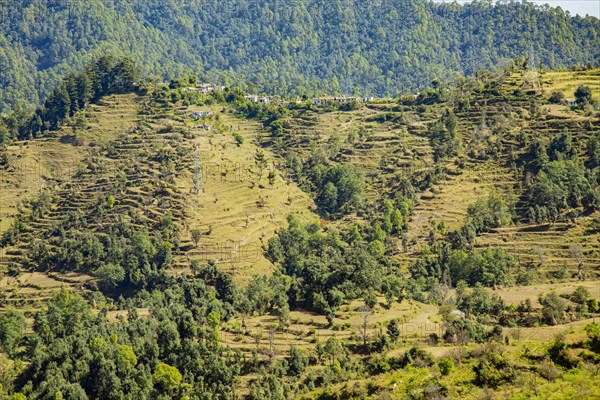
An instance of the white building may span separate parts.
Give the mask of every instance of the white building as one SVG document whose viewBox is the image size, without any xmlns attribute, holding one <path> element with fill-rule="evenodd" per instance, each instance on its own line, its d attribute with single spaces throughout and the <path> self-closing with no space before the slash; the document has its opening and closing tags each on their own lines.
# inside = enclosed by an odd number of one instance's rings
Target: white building
<svg viewBox="0 0 600 400">
<path fill-rule="evenodd" d="M 195 111 L 191 113 L 191 118 L 195 119 L 200 118 L 205 118 L 210 116 L 214 114 L 212 111 Z"/>
<path fill-rule="evenodd" d="M 199 83 L 195 86 L 204 94 L 205 94 L 211 91 L 215 90 L 215 86 L 213 84 L 207 83 Z"/>
</svg>

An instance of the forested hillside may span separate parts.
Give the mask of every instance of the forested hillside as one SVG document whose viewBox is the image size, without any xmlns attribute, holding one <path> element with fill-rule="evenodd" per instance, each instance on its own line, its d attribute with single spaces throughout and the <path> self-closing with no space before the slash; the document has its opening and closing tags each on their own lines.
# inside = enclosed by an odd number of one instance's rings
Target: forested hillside
<svg viewBox="0 0 600 400">
<path fill-rule="evenodd" d="M 5 110 L 19 100 L 37 103 L 51 90 L 66 71 L 82 68 L 83 64 L 101 53 L 132 56 L 144 68 L 146 75 L 157 75 L 167 78 L 193 72 L 226 84 L 245 83 L 248 90 L 282 94 L 310 94 L 316 92 L 352 92 L 393 96 L 427 86 L 434 79 L 443 80 L 464 74 L 469 75 L 481 68 L 493 68 L 517 57 L 532 57 L 535 64 L 556 68 L 597 62 L 600 55 L 600 21 L 595 18 L 572 17 L 560 10 L 518 3 L 496 5 L 482 2 L 461 6 L 457 4 L 439 4 L 423 0 L 391 1 L 298 0 L 294 1 L 168 0 L 157 2 L 146 1 L 106 0 L 73 1 L 15 0 L 0 3 L 0 111 Z"/>
<path fill-rule="evenodd" d="M 449 85 L 439 83 L 419 94 L 390 99 L 320 99 L 259 101 L 238 88 L 218 88 L 205 93 L 195 87 L 196 76 L 182 76 L 165 85 L 142 78 L 138 65 L 129 58 L 104 56 L 69 74 L 34 111 L 15 110 L 0 122 L 0 395 L 9 399 L 125 399 L 363 399 L 600 398 L 600 325 L 594 322 L 600 311 L 600 125 L 598 101 L 600 69 L 535 72 L 522 58 L 496 73 L 482 71 Z"/>
</svg>

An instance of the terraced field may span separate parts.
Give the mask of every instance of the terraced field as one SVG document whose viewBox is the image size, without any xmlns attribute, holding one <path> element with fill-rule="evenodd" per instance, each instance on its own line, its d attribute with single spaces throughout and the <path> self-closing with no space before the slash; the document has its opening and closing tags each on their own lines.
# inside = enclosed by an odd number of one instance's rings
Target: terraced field
<svg viewBox="0 0 600 400">
<path fill-rule="evenodd" d="M 522 156 L 524 150 L 521 141 L 537 137 L 551 138 L 564 132 L 569 132 L 576 138 L 578 149 L 582 154 L 591 133 L 600 131 L 600 120 L 571 111 L 565 106 L 544 106 L 534 119 L 531 114 L 531 101 L 541 101 L 553 90 L 563 90 L 566 94 L 582 82 L 594 86 L 598 84 L 597 71 L 586 73 L 549 73 L 543 76 L 543 80 L 555 82 L 555 86 L 544 85 L 532 86 L 526 72 L 500 77 L 499 95 L 480 93 L 465 108 L 455 110 L 458 120 L 458 129 L 463 141 L 463 147 L 471 149 L 468 157 L 452 158 L 442 164 L 447 174 L 420 194 L 407 233 L 410 245 L 407 254 L 402 251 L 402 245 L 398 243 L 398 258 L 406 263 L 413 259 L 427 240 L 432 222 L 444 221 L 450 231 L 460 228 L 464 222 L 467 206 L 493 192 L 500 194 L 516 206 L 515 212 L 522 213 L 518 201 L 522 191 L 520 183 L 523 178 L 512 163 Z M 376 210 L 386 198 L 393 196 L 395 180 L 403 176 L 412 179 L 416 173 L 434 170 L 433 152 L 429 140 L 431 126 L 441 117 L 443 109 L 435 106 L 429 107 L 424 112 L 417 107 L 399 107 L 397 103 L 379 102 L 361 107 L 353 111 L 341 111 L 305 110 L 286 120 L 289 137 L 285 147 L 297 149 L 306 159 L 317 145 L 331 160 L 350 162 L 363 169 L 367 178 L 367 209 Z M 482 235 L 477 242 L 479 247 L 496 246 L 504 247 L 524 264 L 535 263 L 543 274 L 560 268 L 577 269 L 580 263 L 574 255 L 574 250 L 581 246 L 585 268 L 592 276 L 600 270 L 598 235 L 586 236 L 585 231 L 595 214 L 584 217 L 575 224 L 556 224 L 552 226 L 538 226 L 522 225 L 518 219 L 514 225 Z M 374 122 L 375 117 L 387 114 L 392 116 L 390 121 Z M 360 220 L 360 216 L 353 215 L 343 220 Z M 517 91 L 530 92 L 527 96 L 516 95 Z M 496 148 L 496 153 L 490 153 L 490 148 Z M 284 149 L 277 154 L 286 155 Z M 557 83 L 564 80 L 565 84 L 561 86 Z"/>
<path fill-rule="evenodd" d="M 258 123 L 238 118 L 216 107 L 211 131 L 188 118 L 192 109 L 165 109 L 133 94 L 104 98 L 100 105 L 91 106 L 87 113 L 88 127 L 82 131 L 65 127 L 52 137 L 26 142 L 17 142 L 8 149 L 13 168 L 2 172 L 1 201 L 2 232 L 10 227 L 18 212 L 24 223 L 23 232 L 17 244 L 2 249 L 0 269 L 5 271 L 26 261 L 30 248 L 61 224 L 64 218 L 73 215 L 86 220 L 89 228 L 96 230 L 123 217 L 140 227 L 158 220 L 169 211 L 182 229 L 182 241 L 175 255 L 174 273 L 188 270 L 191 259 L 205 262 L 215 260 L 242 281 L 246 281 L 256 274 L 270 274 L 274 266 L 264 257 L 264 245 L 277 229 L 286 225 L 286 215 L 297 213 L 311 219 L 312 200 L 292 183 L 277 174 L 272 184 L 268 180 L 268 171 L 274 171 L 273 157 L 268 150 L 263 150 L 271 164 L 260 175 L 253 158 L 258 148 L 254 141 L 262 126 Z M 52 295 L 53 291 L 65 287 L 76 287 L 83 291 L 84 283 L 93 283 L 95 278 L 84 274 L 65 274 L 60 271 L 37 271 L 3 278 L 0 285 L 4 298 L 3 307 L 18 306 L 32 311 Z M 199 155 L 203 190 L 199 193 L 192 193 L 196 148 Z M 245 137 L 245 143 L 237 147 L 231 134 L 234 128 Z M 202 239 L 198 247 L 192 241 L 190 232 L 194 229 L 202 230 Z M 109 209 L 98 201 L 114 196 L 114 205 Z"/>
<path fill-rule="evenodd" d="M 403 244 L 400 233 L 387 241 L 391 271 L 405 271 L 430 241 L 430 227 L 444 220 L 449 233 L 464 225 L 468 205 L 495 192 L 503 196 L 516 212 L 513 223 L 477 236 L 475 248 L 502 247 L 515 256 L 520 268 L 533 268 L 537 273 L 534 286 L 494 287 L 494 294 L 511 306 L 530 298 L 536 313 L 542 309 L 537 296 L 553 289 L 565 297 L 581 285 L 595 297 L 600 297 L 600 233 L 592 233 L 592 221 L 600 216 L 599 211 L 551 224 L 532 224 L 524 220 L 521 198 L 524 178 L 519 164 L 532 138 L 550 138 L 569 131 L 582 157 L 589 137 L 600 132 L 600 119 L 559 105 L 536 107 L 549 93 L 527 86 L 525 73 L 508 76 L 492 92 L 479 92 L 459 107 L 451 97 L 447 103 L 415 104 L 380 100 L 349 111 L 313 109 L 291 110 L 283 120 L 283 134 L 277 136 L 260 121 L 241 117 L 234 105 L 222 104 L 184 106 L 181 102 L 160 101 L 147 95 L 121 95 L 108 97 L 86 110 L 87 128 L 78 128 L 68 124 L 50 137 L 13 143 L 8 149 L 12 167 L 3 171 L 0 181 L 0 234 L 15 224 L 21 224 L 19 239 L 2 250 L 0 262 L 0 310 L 22 309 L 31 324 L 33 315 L 58 290 L 66 287 L 90 296 L 95 314 L 107 307 L 109 320 L 116 321 L 129 315 L 108 297 L 92 297 L 99 284 L 94 271 L 49 270 L 30 261 L 39 244 L 60 235 L 65 220 L 83 234 L 93 232 L 108 236 L 106 228 L 124 222 L 136 228 L 151 228 L 170 215 L 180 233 L 168 274 L 188 273 L 193 260 L 203 265 L 212 260 L 244 287 L 256 275 L 271 275 L 275 267 L 265 255 L 268 240 L 287 225 L 287 215 L 297 215 L 301 221 L 319 221 L 322 227 L 344 229 L 357 222 L 367 224 L 379 217 L 385 200 L 394 198 L 404 178 L 414 184 L 416 201 Z M 284 322 L 276 315 L 238 314 L 219 326 L 220 345 L 229 350 L 239 350 L 248 361 L 254 357 L 270 366 L 288 357 L 293 345 L 314 356 L 316 346 L 334 337 L 340 339 L 359 358 L 367 357 L 361 349 L 366 338 L 372 339 L 385 332 L 391 319 L 399 320 L 400 340 L 388 356 L 401 358 L 412 345 L 439 357 L 468 351 L 457 344 L 433 345 L 446 332 L 441 313 L 457 296 L 454 289 L 443 287 L 442 299 L 431 305 L 407 299 L 387 305 L 379 292 L 375 308 L 368 310 L 363 299 L 344 302 L 333 312 L 333 324 L 324 316 L 301 308 L 292 309 Z M 293 152 L 305 163 L 313 156 L 327 161 L 353 163 L 364 172 L 366 184 L 364 203 L 342 218 L 319 214 L 305 177 L 293 177 L 286 165 L 286 156 Z M 591 319 L 581 319 L 570 309 L 565 324 L 550 327 L 504 328 L 506 351 L 515 352 L 524 342 L 535 346 L 566 330 L 572 343 L 582 336 L 581 329 Z M 432 132 L 448 107 L 454 107 L 462 146 L 459 155 L 436 160 Z M 373 377 L 381 394 L 393 392 L 399 377 L 385 372 Z M 250 393 L 250 382 L 260 376 L 255 372 L 243 374 L 238 385 L 241 394 Z M 193 120 L 190 115 L 198 110 L 214 113 L 205 119 Z M 150 308 L 140 307 L 137 314 L 147 316 Z"/>
<path fill-rule="evenodd" d="M 580 71 L 551 71 L 545 72 L 539 77 L 543 88 L 546 92 L 559 91 L 563 92 L 567 98 L 574 99 L 574 94 L 578 86 L 583 84 L 589 87 L 592 91 L 592 96 L 596 101 L 600 101 L 600 72 L 597 68 L 592 70 Z"/>
<path fill-rule="evenodd" d="M 434 170 L 433 152 L 429 140 L 429 130 L 444 110 L 434 105 L 424 110 L 383 101 L 368 104 L 352 111 L 303 110 L 286 119 L 286 140 L 284 144 L 273 142 L 269 132 L 258 122 L 238 117 L 230 110 L 221 106 L 165 108 L 136 95 L 110 96 L 87 110 L 88 127 L 82 130 L 68 125 L 52 137 L 14 144 L 9 148 L 13 169 L 3 172 L 1 183 L 0 232 L 7 229 L 19 209 L 27 216 L 33 206 L 28 202 L 45 189 L 51 203 L 42 215 L 27 222 L 27 237 L 16 246 L 3 250 L 2 267 L 6 270 L 10 263 L 19 259 L 37 235 L 59 223 L 64 211 L 79 212 L 101 225 L 121 214 L 141 221 L 159 219 L 169 208 L 182 228 L 183 239 L 174 272 L 186 270 L 190 260 L 217 260 L 244 283 L 255 273 L 270 273 L 273 267 L 263 254 L 267 239 L 285 225 L 287 214 L 298 214 L 308 219 L 315 218 L 313 201 L 293 183 L 283 167 L 285 148 L 292 148 L 306 159 L 319 146 L 326 157 L 339 162 L 350 162 L 361 167 L 367 179 L 367 201 L 375 211 L 384 199 L 392 196 L 396 179 Z M 447 173 L 419 195 L 408 233 L 410 246 L 406 254 L 398 243 L 398 258 L 409 263 L 426 241 L 432 222 L 444 221 L 451 232 L 462 225 L 468 205 L 492 192 L 501 193 L 515 202 L 520 193 L 518 176 L 503 151 L 495 155 L 472 154 L 475 158 L 447 160 L 444 165 Z M 481 94 L 467 108 L 457 112 L 459 127 L 465 146 L 485 152 L 486 145 L 497 142 L 502 149 L 510 148 L 518 156 L 520 151 L 519 136 L 552 136 L 565 131 L 571 132 L 582 147 L 592 131 L 600 129 L 599 120 L 576 114 L 566 108 L 549 108 L 537 119 L 529 118 L 529 101 L 522 97 L 514 98 L 511 94 L 516 88 L 525 87 L 525 74 L 507 77 L 501 89 L 505 100 Z M 560 223 L 550 226 L 513 225 L 482 235 L 478 240 L 479 247 L 500 246 L 515 254 L 522 264 L 537 264 L 542 273 L 567 267 L 571 272 L 583 268 L 593 276 L 600 266 L 598 236 L 584 236 L 593 214 L 574 223 Z M 573 73 L 551 73 L 543 78 L 555 82 L 553 87 L 544 86 L 544 90 L 567 90 L 580 81 L 596 81 L 595 72 L 576 74 L 578 81 L 573 83 Z M 92 216 L 98 193 L 118 193 L 113 210 L 102 220 Z M 196 153 L 200 160 L 202 185 L 201 193 L 192 193 Z M 147 162 L 152 153 L 175 157 L 176 161 L 169 172 L 156 160 Z M 209 110 L 216 113 L 205 121 L 194 121 L 188 117 L 192 111 Z M 265 156 L 267 163 L 259 169 L 254 155 L 260 150 Z M 199 229 L 203 235 L 197 247 L 190 234 Z M 241 134 L 244 142 L 239 146 L 232 137 L 234 132 Z M 124 174 L 129 184 L 119 187 L 118 174 Z M 166 189 L 164 198 L 156 199 L 157 186 Z M 347 219 L 361 220 L 359 215 L 350 215 Z M 502 128 L 506 134 L 494 134 Z M 570 85 L 559 85 L 563 80 Z"/>
<path fill-rule="evenodd" d="M 176 178 L 180 193 L 191 193 L 186 196 L 187 217 L 184 223 L 185 229 L 182 247 L 188 249 L 183 259 L 203 261 L 215 260 L 224 268 L 229 269 L 241 282 L 246 282 L 257 274 L 271 274 L 274 266 L 264 256 L 265 246 L 276 230 L 287 225 L 287 216 L 291 214 L 299 215 L 304 219 L 317 218 L 310 210 L 314 207 L 313 201 L 292 182 L 285 178 L 275 165 L 276 157 L 267 149 L 261 149 L 255 142 L 263 129 L 261 124 L 250 120 L 241 119 L 219 107 L 213 107 L 218 124 L 217 128 L 207 131 L 198 123 L 189 128 L 194 137 L 190 142 L 198 151 L 202 173 L 202 190 L 197 194 L 191 194 L 193 186 L 193 168 L 189 168 Z M 199 246 L 195 247 L 190 234 L 193 229 L 200 229 L 204 234 Z M 263 169 L 258 166 L 255 157 L 257 151 L 262 151 L 267 161 Z M 241 134 L 245 142 L 238 146 L 232 136 L 233 132 Z M 270 171 L 275 175 L 271 182 L 268 178 Z M 192 107 L 187 112 L 196 110 Z M 214 123 L 211 119 L 207 124 Z"/>
</svg>

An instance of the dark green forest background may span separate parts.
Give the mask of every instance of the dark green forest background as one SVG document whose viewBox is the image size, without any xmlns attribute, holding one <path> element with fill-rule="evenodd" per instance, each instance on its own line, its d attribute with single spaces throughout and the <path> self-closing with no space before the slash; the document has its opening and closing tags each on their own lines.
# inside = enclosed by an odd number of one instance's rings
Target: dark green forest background
<svg viewBox="0 0 600 400">
<path fill-rule="evenodd" d="M 250 91 L 293 95 L 342 92 L 393 96 L 428 85 L 434 79 L 446 80 L 458 75 L 470 75 L 479 69 L 500 66 L 506 61 L 525 56 L 533 50 L 537 63 L 554 68 L 597 62 L 600 57 L 600 21 L 595 18 L 572 17 L 559 9 L 519 3 L 493 5 L 489 2 L 477 2 L 463 6 L 456 4 L 439 4 L 424 0 L 174 0 L 149 1 L 107 0 L 4 0 L 0 2 L 0 111 L 4 111 L 20 100 L 38 104 L 66 72 L 77 69 L 100 54 L 129 55 L 143 66 L 145 74 L 160 76 L 166 79 L 191 72 L 228 85 L 241 84 Z"/>
</svg>

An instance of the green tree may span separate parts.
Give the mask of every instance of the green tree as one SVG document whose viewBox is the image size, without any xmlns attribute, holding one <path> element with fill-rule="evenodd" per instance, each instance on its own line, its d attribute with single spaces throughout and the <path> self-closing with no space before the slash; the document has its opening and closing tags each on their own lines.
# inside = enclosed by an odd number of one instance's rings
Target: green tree
<svg viewBox="0 0 600 400">
<path fill-rule="evenodd" d="M 95 275 L 100 279 L 101 283 L 105 285 L 109 290 L 113 290 L 119 286 L 125 279 L 126 275 L 126 270 L 119 264 L 115 264 L 109 263 L 103 265 L 95 271 Z"/>
<path fill-rule="evenodd" d="M 338 208 L 338 195 L 339 197 L 338 191 L 334 183 L 330 182 L 327 182 L 323 190 L 319 201 L 321 205 L 326 211 L 331 212 L 335 212 Z"/>
<path fill-rule="evenodd" d="M 201 239 L 202 235 L 202 231 L 199 229 L 193 229 L 191 232 L 192 239 L 194 243 L 195 246 L 197 247 Z"/>
<path fill-rule="evenodd" d="M 378 303 L 378 300 L 375 294 L 371 291 L 370 291 L 365 294 L 364 299 L 365 304 L 369 309 L 373 309 Z"/>
<path fill-rule="evenodd" d="M 385 253 L 385 246 L 381 241 L 377 240 L 372 240 L 368 245 L 368 249 L 371 254 L 375 256 L 382 257 Z"/>
<path fill-rule="evenodd" d="M 387 328 L 387 333 L 391 340 L 395 343 L 399 338 L 401 333 L 400 331 L 400 327 L 398 322 L 397 319 L 393 319 L 388 323 Z"/>
<path fill-rule="evenodd" d="M 330 336 L 327 340 L 324 347 L 325 354 L 329 356 L 332 365 L 336 359 L 340 357 L 344 354 L 344 349 L 342 344 L 338 338 L 334 336 Z"/>
<path fill-rule="evenodd" d="M 553 91 L 549 99 L 549 102 L 552 104 L 565 104 L 565 102 L 566 102 L 564 93 L 560 91 Z"/>
<path fill-rule="evenodd" d="M 392 213 L 390 218 L 393 229 L 393 231 L 397 233 L 401 231 L 402 231 L 404 220 L 401 211 L 397 209 L 395 209 Z"/>
<path fill-rule="evenodd" d="M 85 329 L 90 324 L 92 317 L 89 304 L 78 294 L 61 288 L 48 302 L 47 311 L 36 314 L 36 323 L 39 318 L 45 319 L 53 335 L 60 338 L 73 335 Z"/>
<path fill-rule="evenodd" d="M 267 166 L 268 160 L 265 154 L 262 150 L 257 150 L 254 156 L 255 165 L 256 165 L 258 169 L 259 175 L 258 179 L 262 179 L 262 175 L 264 170 Z"/>
<path fill-rule="evenodd" d="M 181 374 L 177 368 L 162 362 L 158 364 L 152 377 L 155 383 L 166 392 L 169 393 L 179 386 L 183 378 Z"/>
<path fill-rule="evenodd" d="M 587 149 L 588 162 L 587 163 L 588 168 L 592 169 L 600 166 L 600 135 L 595 135 L 589 139 Z M 0 124 L 0 133 L 2 128 Z"/>
<path fill-rule="evenodd" d="M 131 346 L 127 345 L 121 345 L 116 348 L 115 354 L 115 361 L 118 368 L 121 372 L 128 373 L 134 369 L 137 364 L 137 358 Z"/>
<path fill-rule="evenodd" d="M 545 167 L 549 161 L 549 159 L 546 146 L 542 140 L 536 139 L 531 145 L 528 153 L 529 165 L 537 170 Z"/>
<path fill-rule="evenodd" d="M 69 115 L 71 101 L 68 92 L 65 87 L 62 85 L 49 95 L 45 102 L 45 111 L 44 118 L 48 123 L 51 129 L 56 130 L 66 119 Z"/>
<path fill-rule="evenodd" d="M 588 289 L 587 288 L 582 286 L 578 286 L 569 296 L 570 300 L 580 305 L 586 304 L 587 300 L 590 298 L 590 294 Z"/>
<path fill-rule="evenodd" d="M 294 375 L 301 375 L 305 370 L 309 363 L 308 356 L 307 358 L 303 351 L 294 346 L 290 347 L 289 367 L 289 371 Z"/>
<path fill-rule="evenodd" d="M 600 325 L 594 322 L 590 324 L 586 325 L 584 329 L 587 335 L 588 339 L 588 345 L 591 350 L 597 353 L 600 353 Z"/>
<path fill-rule="evenodd" d="M 71 101 L 75 100 L 77 110 L 81 110 L 85 108 L 90 99 L 91 99 L 93 90 L 91 81 L 86 73 L 81 73 L 75 75 L 73 83 L 74 85 L 74 96 L 72 96 Z"/>
<path fill-rule="evenodd" d="M 599 308 L 600 309 L 598 300 L 594 298 L 590 298 L 587 302 L 587 305 L 589 312 L 594 313 L 598 312 Z"/>
<path fill-rule="evenodd" d="M 325 170 L 321 177 L 315 179 L 318 186 L 319 192 L 317 199 L 318 204 L 330 212 L 336 212 L 346 205 L 352 206 L 356 205 L 361 201 L 364 188 L 364 177 L 361 171 L 355 165 L 348 163 L 341 163 L 333 166 Z"/>
<path fill-rule="evenodd" d="M 371 240 L 376 241 L 378 241 L 384 243 L 387 237 L 386 233 L 382 228 L 380 223 L 376 221 L 373 225 L 371 235 Z"/>
<path fill-rule="evenodd" d="M 9 356 L 14 358 L 16 356 L 17 350 L 23 337 L 24 331 L 26 327 L 26 321 L 24 315 L 18 311 L 11 309 L 0 314 L 0 344 L 4 352 Z"/>
<path fill-rule="evenodd" d="M 585 85 L 581 85 L 576 89 L 575 94 L 576 102 L 579 107 L 583 107 L 585 104 L 589 104 L 593 102 L 591 89 L 587 86 Z"/>
<path fill-rule="evenodd" d="M 564 320 L 563 314 L 566 309 L 566 303 L 555 291 L 551 291 L 545 295 L 540 295 L 538 300 L 542 307 L 542 313 L 544 321 L 545 322 L 550 325 L 556 325 L 563 322 Z"/>
</svg>

